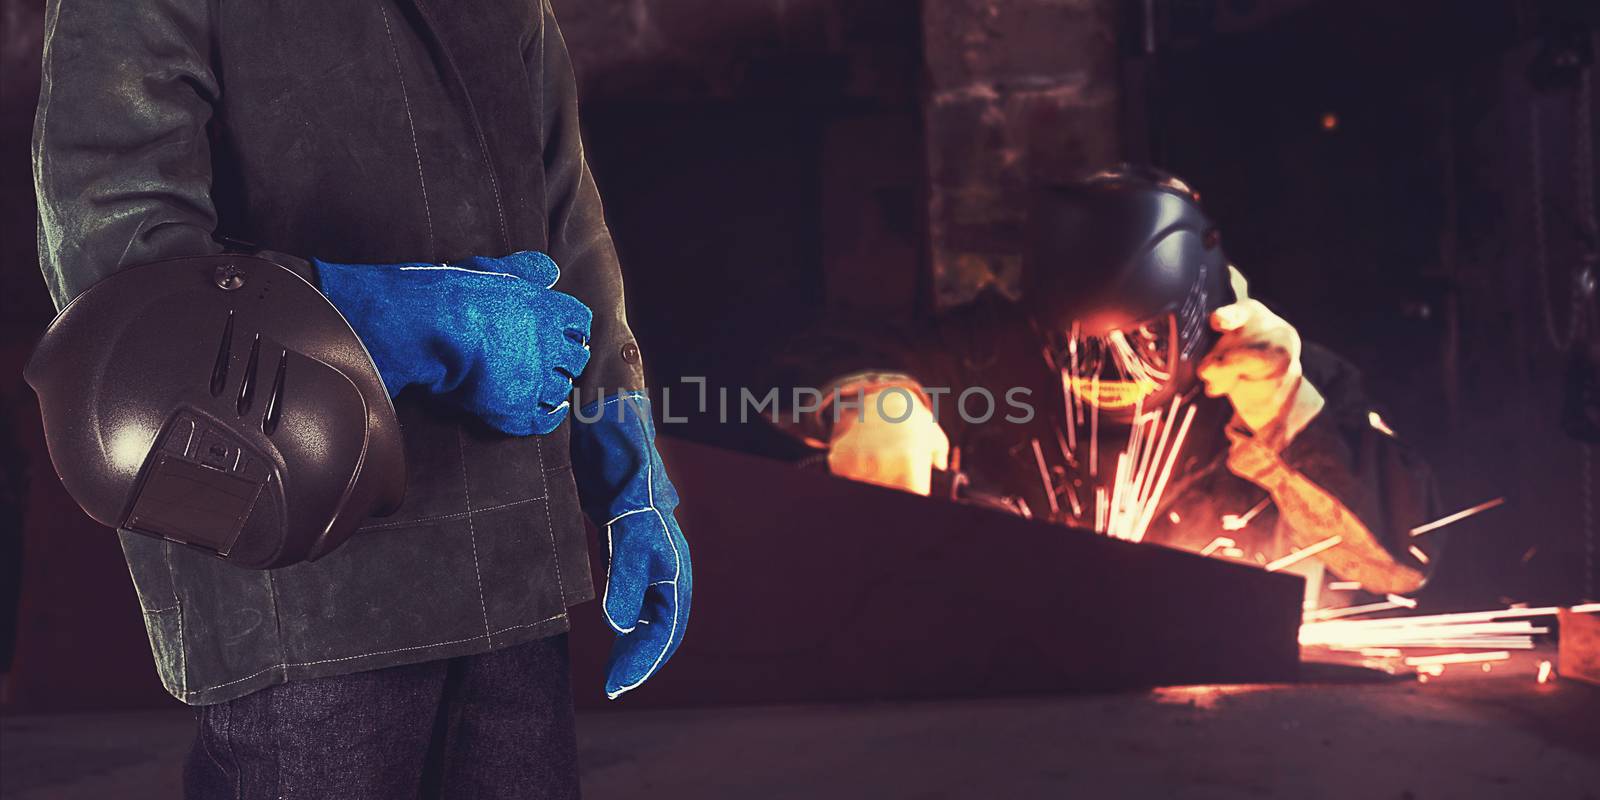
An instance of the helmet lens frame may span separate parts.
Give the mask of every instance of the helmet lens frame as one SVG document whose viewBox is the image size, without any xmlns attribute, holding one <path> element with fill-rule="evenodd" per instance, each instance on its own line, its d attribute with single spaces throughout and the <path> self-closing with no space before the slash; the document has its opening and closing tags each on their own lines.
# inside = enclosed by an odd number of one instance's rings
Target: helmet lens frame
<svg viewBox="0 0 1600 800">
<path fill-rule="evenodd" d="M 1085 332 L 1084 326 L 1075 321 L 1067 332 L 1052 332 L 1048 355 L 1063 377 L 1063 384 L 1069 394 L 1078 396 L 1085 403 L 1107 413 L 1136 409 L 1146 400 L 1161 393 L 1174 382 L 1180 362 L 1180 347 L 1177 314 L 1168 310 L 1153 318 L 1093 334 Z"/>
</svg>

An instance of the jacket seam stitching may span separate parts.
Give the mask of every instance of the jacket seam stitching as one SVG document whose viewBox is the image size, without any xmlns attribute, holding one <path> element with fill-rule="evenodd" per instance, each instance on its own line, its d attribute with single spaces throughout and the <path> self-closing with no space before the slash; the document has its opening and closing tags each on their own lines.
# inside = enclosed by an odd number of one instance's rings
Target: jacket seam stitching
<svg viewBox="0 0 1600 800">
<path fill-rule="evenodd" d="M 184 634 L 182 600 L 177 595 L 177 584 L 175 570 L 172 561 L 172 548 L 177 546 L 169 542 L 163 548 L 163 557 L 168 573 L 168 586 L 173 595 L 173 605 L 167 610 L 177 610 L 177 633 L 178 677 L 180 693 L 188 695 L 187 680 L 187 640 Z"/>
<path fill-rule="evenodd" d="M 480 635 L 454 640 L 376 651 L 341 657 L 303 662 L 288 662 L 276 664 L 235 680 L 185 693 L 190 697 L 242 683 L 272 671 L 342 662 L 402 652 L 406 652 L 466 643 L 482 639 L 487 641 L 490 637 L 514 630 L 538 626 L 561 619 L 567 618 L 568 614 L 564 611 L 559 614 L 539 621 L 509 626 Z"/>
<path fill-rule="evenodd" d="M 544 152 L 548 145 L 548 130 L 545 124 L 547 103 L 547 82 L 544 70 L 548 22 L 552 13 L 548 3 L 541 0 L 539 12 L 540 16 L 538 35 L 537 56 L 540 67 L 540 78 L 538 82 L 537 119 L 539 123 L 539 138 L 538 145 L 541 153 L 540 184 L 540 194 L 548 200 L 548 177 Z M 541 222 L 547 247 L 552 237 L 549 213 L 541 214 Z M 526 65 L 523 71 L 527 75 Z"/>
<path fill-rule="evenodd" d="M 356 532 L 361 532 L 421 525 L 429 523 L 459 519 L 472 515 L 492 512 L 514 507 L 547 499 L 545 495 L 508 502 L 466 512 L 454 512 L 449 514 L 437 515 L 410 520 L 382 523 L 359 527 Z"/>
<path fill-rule="evenodd" d="M 287 655 L 282 628 L 282 622 L 283 616 L 280 611 L 276 589 L 274 574 L 270 570 L 265 573 L 273 617 L 275 643 L 279 661 L 287 661 Z"/>
<path fill-rule="evenodd" d="M 496 207 L 498 224 L 503 246 L 509 250 L 512 246 L 497 172 L 490 151 L 482 123 L 465 80 L 462 76 L 443 36 L 439 34 L 439 26 L 434 23 L 432 13 L 425 3 L 418 2 L 415 7 L 434 32 L 434 39 L 439 49 L 444 68 L 450 72 L 458 89 L 461 93 L 469 122 L 476 139 L 483 163 L 486 168 L 489 186 Z"/>
<path fill-rule="evenodd" d="M 476 546 L 475 524 L 470 495 L 470 482 L 467 469 L 465 442 L 460 429 L 457 430 L 458 451 L 460 456 L 463 492 L 466 508 L 466 517 L 468 524 L 469 542 L 472 552 L 476 583 L 485 633 L 485 637 L 491 636 L 483 585 Z"/>
<path fill-rule="evenodd" d="M 187 644 L 184 632 L 183 613 L 180 605 L 176 615 L 178 631 L 178 640 L 179 672 L 180 690 L 187 694 L 187 659 L 186 654 Z"/>
<path fill-rule="evenodd" d="M 426 251 L 431 259 L 434 250 L 434 231 L 426 185 L 422 159 L 413 114 L 398 52 L 398 47 L 393 35 L 387 9 L 380 6 L 380 11 L 389 43 L 408 123 L 408 127 L 415 157 L 421 195 L 424 207 L 427 235 Z"/>
<path fill-rule="evenodd" d="M 535 446 L 535 451 L 540 467 L 541 481 L 545 484 L 543 488 L 544 500 L 543 504 L 546 520 L 546 529 L 551 548 L 550 552 L 558 589 L 558 596 L 563 608 L 567 603 L 567 599 L 560 567 L 560 549 L 556 541 L 553 524 L 553 518 L 551 510 L 549 481 L 544 467 L 543 450 L 544 441 L 540 441 Z"/>
</svg>

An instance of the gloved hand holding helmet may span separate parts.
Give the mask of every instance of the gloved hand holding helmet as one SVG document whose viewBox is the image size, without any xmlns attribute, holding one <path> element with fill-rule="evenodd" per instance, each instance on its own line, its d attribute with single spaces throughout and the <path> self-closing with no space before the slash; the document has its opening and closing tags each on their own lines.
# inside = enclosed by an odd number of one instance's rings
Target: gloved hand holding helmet
<svg viewBox="0 0 1600 800">
<path fill-rule="evenodd" d="M 409 386 L 421 386 L 434 395 L 448 396 L 501 432 L 516 436 L 550 433 L 567 417 L 572 384 L 586 366 L 592 312 L 577 299 L 553 289 L 560 275 L 556 264 L 543 253 L 525 251 L 498 258 L 476 257 L 449 264 L 346 265 L 316 261 L 323 292 L 344 315 L 366 345 L 392 396 Z"/>
<path fill-rule="evenodd" d="M 29 362 L 25 375 L 38 394 L 51 459 L 67 490 L 84 511 L 104 525 L 193 546 L 241 567 L 270 568 L 321 558 L 349 538 L 367 515 L 395 512 L 404 495 L 406 468 L 399 423 L 381 378 L 360 339 L 329 301 L 297 273 L 265 258 L 227 254 L 165 260 L 122 269 L 81 293 L 54 319 Z"/>
<path fill-rule="evenodd" d="M 322 557 L 348 538 L 365 515 L 393 512 L 403 495 L 405 469 L 399 427 L 388 396 L 414 384 L 452 398 L 499 430 L 514 435 L 549 433 L 567 416 L 572 382 L 588 363 L 589 308 L 552 288 L 560 272 L 542 253 L 523 252 L 496 259 L 475 258 L 452 265 L 415 264 L 362 266 L 317 262 L 322 293 L 293 272 L 261 258 L 233 254 L 179 259 L 128 268 L 90 288 L 56 318 L 30 363 L 27 378 L 39 393 L 52 457 L 74 500 L 102 524 L 193 545 L 241 566 L 267 569 Z M 97 396 L 117 391 L 115 402 Z"/>
</svg>

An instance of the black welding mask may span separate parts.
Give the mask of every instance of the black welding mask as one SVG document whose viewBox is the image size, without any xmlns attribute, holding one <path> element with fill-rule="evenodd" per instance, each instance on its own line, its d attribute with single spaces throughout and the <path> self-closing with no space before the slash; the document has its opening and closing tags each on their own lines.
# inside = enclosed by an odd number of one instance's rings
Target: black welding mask
<svg viewBox="0 0 1600 800">
<path fill-rule="evenodd" d="M 1113 419 L 1130 419 L 1138 409 L 1152 410 L 1193 387 L 1195 366 L 1214 341 L 1208 315 L 1228 301 L 1227 264 L 1216 229 L 1198 205 L 1198 195 L 1177 178 L 1151 168 L 1121 165 L 1070 184 L 1036 189 L 1030 208 L 1030 239 L 1024 266 L 1024 301 L 1033 324 L 1045 342 L 1044 353 L 1051 367 L 1060 371 L 1069 401 L 1089 404 Z"/>
<path fill-rule="evenodd" d="M 289 269 L 262 258 L 230 255 L 174 259 L 125 268 L 96 283 L 69 304 L 50 325 L 25 368 L 25 378 L 39 396 L 48 453 L 67 491 L 89 516 L 108 526 L 189 545 L 243 568 L 274 568 L 321 557 L 349 538 L 364 517 L 395 511 L 402 499 L 406 473 L 399 425 L 390 398 L 363 344 L 337 310 L 311 285 Z"/>
</svg>

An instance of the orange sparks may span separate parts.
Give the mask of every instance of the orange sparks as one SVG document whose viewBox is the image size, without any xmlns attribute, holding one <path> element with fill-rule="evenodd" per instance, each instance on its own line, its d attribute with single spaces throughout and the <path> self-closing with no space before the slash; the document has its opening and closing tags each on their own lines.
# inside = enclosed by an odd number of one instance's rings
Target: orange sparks
<svg viewBox="0 0 1600 800">
<path fill-rule="evenodd" d="M 1397 434 L 1393 431 L 1376 411 L 1369 411 L 1368 416 L 1368 421 L 1370 426 L 1391 438 L 1397 438 Z"/>
<path fill-rule="evenodd" d="M 1444 614 L 1401 618 L 1389 622 L 1400 622 L 1418 624 L 1458 624 L 1480 622 L 1495 620 L 1547 616 L 1554 616 L 1561 610 L 1556 606 L 1533 607 L 1522 606 L 1496 610 L 1476 612 L 1459 612 Z"/>
<path fill-rule="evenodd" d="M 1063 388 L 1065 395 L 1065 408 L 1067 419 L 1066 431 L 1067 441 L 1066 447 L 1069 452 L 1077 448 L 1076 434 L 1077 418 L 1074 412 L 1075 396 L 1073 389 L 1073 384 L 1067 373 L 1063 372 L 1062 377 Z"/>
<path fill-rule="evenodd" d="M 1051 477 L 1049 469 L 1043 456 L 1041 446 L 1037 438 L 1032 438 L 1031 443 L 1033 452 L 1045 495 L 1053 518 L 1059 516 L 1060 512 L 1055 485 Z"/>
<path fill-rule="evenodd" d="M 1433 656 L 1408 657 L 1403 661 L 1406 665 L 1419 667 L 1437 665 L 1479 663 L 1509 660 L 1511 654 L 1507 651 L 1495 651 L 1480 653 L 1455 653 Z"/>
<path fill-rule="evenodd" d="M 1263 499 L 1248 511 L 1241 515 L 1226 514 L 1221 517 L 1221 524 L 1224 531 L 1232 532 L 1244 529 L 1272 502 L 1270 496 Z"/>
<path fill-rule="evenodd" d="M 1392 601 L 1343 609 L 1326 609 L 1308 614 L 1299 636 L 1301 644 L 1322 646 L 1337 650 L 1363 652 L 1386 648 L 1422 647 L 1495 651 L 1533 648 L 1534 635 L 1550 633 L 1548 627 L 1536 626 L 1524 618 L 1554 615 L 1559 610 L 1553 607 L 1527 608 L 1510 608 L 1492 611 L 1394 617 L 1364 620 L 1340 619 L 1349 616 L 1396 608 Z"/>
<path fill-rule="evenodd" d="M 1547 660 L 1542 660 L 1539 665 L 1537 677 L 1537 683 L 1542 684 L 1549 683 L 1553 676 L 1553 672 L 1552 663 Z"/>
<path fill-rule="evenodd" d="M 1428 564 L 1430 560 L 1429 558 L 1421 549 L 1414 545 L 1409 547 L 1410 553 L 1420 562 L 1423 564 Z"/>
<path fill-rule="evenodd" d="M 1411 529 L 1410 535 L 1416 537 L 1459 521 L 1504 504 L 1506 498 L 1498 497 L 1417 527 Z M 1422 560 L 1426 563 L 1426 559 Z"/>
<path fill-rule="evenodd" d="M 1308 616 L 1313 620 L 1324 621 L 1405 607 L 1400 604 L 1390 601 L 1382 601 L 1375 603 L 1340 608 L 1322 609 L 1311 612 Z"/>
<path fill-rule="evenodd" d="M 1183 402 L 1178 397 L 1166 411 L 1157 409 L 1147 413 L 1137 406 L 1126 450 L 1118 454 L 1110 488 L 1096 488 L 1095 526 L 1097 531 L 1129 541 L 1142 541 L 1160 504 L 1164 491 L 1196 410 L 1196 406 L 1188 406 L 1179 425 L 1177 421 Z M 1091 408 L 1090 459 L 1095 459 L 1097 430 Z"/>
<path fill-rule="evenodd" d="M 1342 536 L 1336 535 L 1315 544 L 1268 563 L 1265 567 L 1266 571 L 1272 572 L 1281 570 L 1296 563 L 1336 546 L 1342 542 Z"/>
<path fill-rule="evenodd" d="M 1200 555 L 1204 556 L 1208 556 L 1218 549 L 1232 547 L 1236 546 L 1236 542 L 1231 538 L 1219 536 L 1214 539 L 1200 551 Z"/>
<path fill-rule="evenodd" d="M 1091 403 L 1090 416 L 1089 475 L 1095 478 L 1098 474 L 1098 417 L 1099 405 Z M 1092 394 L 1099 395 L 1099 379 L 1097 375 L 1092 382 Z"/>
<path fill-rule="evenodd" d="M 1353 591 L 1362 589 L 1359 581 L 1333 581 L 1328 586 L 1329 590 L 1336 591 Z"/>
</svg>

